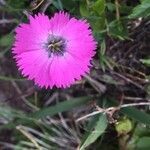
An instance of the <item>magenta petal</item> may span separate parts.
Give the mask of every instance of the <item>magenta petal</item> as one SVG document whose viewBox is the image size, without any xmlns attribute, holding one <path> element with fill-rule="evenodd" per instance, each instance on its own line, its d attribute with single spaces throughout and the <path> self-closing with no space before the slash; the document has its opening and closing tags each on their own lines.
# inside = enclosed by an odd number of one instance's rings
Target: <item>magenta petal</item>
<svg viewBox="0 0 150 150">
<path fill-rule="evenodd" d="M 50 20 L 45 14 L 39 14 L 33 17 L 31 15 L 29 18 L 29 23 L 20 24 L 16 29 L 16 33 L 15 42 L 12 51 L 18 67 L 22 74 L 29 79 L 34 81 L 38 86 L 48 88 L 52 88 L 55 86 L 59 88 L 64 88 L 68 87 L 76 81 L 81 79 L 84 75 L 90 71 L 92 57 L 94 56 L 96 47 L 96 43 L 92 35 L 92 30 L 91 32 L 90 25 L 84 20 L 78 20 L 74 18 L 70 18 L 69 14 L 62 12 L 56 13 Z M 55 42 L 60 44 L 57 48 L 52 46 Z"/>
</svg>

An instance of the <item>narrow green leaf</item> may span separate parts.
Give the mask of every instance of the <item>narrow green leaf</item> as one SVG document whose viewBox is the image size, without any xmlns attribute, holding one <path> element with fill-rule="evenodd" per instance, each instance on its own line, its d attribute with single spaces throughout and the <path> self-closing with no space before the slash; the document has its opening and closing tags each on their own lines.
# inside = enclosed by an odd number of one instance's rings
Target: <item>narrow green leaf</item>
<svg viewBox="0 0 150 150">
<path fill-rule="evenodd" d="M 87 129 L 88 132 L 86 133 L 85 138 L 84 138 L 80 148 L 80 150 L 83 150 L 88 146 L 97 140 L 105 131 L 107 127 L 107 123 L 108 125 L 106 114 L 101 114 L 99 115 L 94 117 L 94 120 L 91 120 L 91 122 L 89 122 L 89 129 Z"/>
<path fill-rule="evenodd" d="M 9 122 L 10 123 L 4 125 L 0 127 L 0 130 L 6 128 L 13 128 L 18 125 L 21 124 L 32 124 L 37 121 L 37 119 L 43 118 L 49 115 L 50 116 L 52 116 L 58 113 L 67 111 L 73 109 L 73 108 L 81 106 L 88 103 L 92 98 L 90 97 L 81 97 L 79 98 L 74 98 L 67 101 L 61 102 L 53 106 L 39 110 L 39 111 L 32 113 L 31 114 L 22 116 L 23 115 L 18 116 L 20 115 L 15 115 L 15 119 L 16 118 L 18 119 L 14 122 L 13 120 Z"/>
<path fill-rule="evenodd" d="M 82 0 L 80 3 L 80 8 L 79 6 L 80 13 L 83 17 L 87 17 L 91 14 L 90 13 L 88 6 L 86 2 L 86 0 Z"/>
<path fill-rule="evenodd" d="M 132 106 L 128 107 L 125 107 L 120 109 L 120 112 L 128 116 L 128 117 L 133 119 L 139 122 L 150 125 L 150 114 L 147 113 L 134 107 L 130 107 Z M 112 99 L 108 99 L 107 102 L 107 107 L 118 106 L 119 104 L 118 105 L 116 101 Z"/>
<path fill-rule="evenodd" d="M 142 17 L 146 17 L 150 16 L 150 1 L 148 0 L 143 0 L 141 4 L 135 7 L 132 12 L 130 16 L 129 14 L 129 18 L 133 19 L 132 18 Z"/>
<path fill-rule="evenodd" d="M 52 116 L 58 113 L 70 110 L 76 107 L 81 106 L 89 102 L 90 99 L 91 101 L 91 97 L 81 97 L 79 98 L 74 98 L 67 101 L 61 102 L 53 106 L 51 106 L 47 108 L 42 109 L 32 114 L 31 113 L 31 117 L 38 118 L 36 119 L 41 118 L 42 118 L 47 116 L 49 116 L 47 115 Z"/>
<path fill-rule="evenodd" d="M 140 61 L 144 64 L 148 66 L 150 66 L 150 59 L 141 59 Z"/>
<path fill-rule="evenodd" d="M 116 8 L 114 3 L 108 2 L 106 4 L 107 9 L 111 12 L 115 11 Z"/>
<path fill-rule="evenodd" d="M 105 15 L 101 15 L 103 16 L 94 16 L 89 18 L 89 23 L 90 21 L 91 26 L 93 29 L 94 34 L 105 30 Z"/>
<path fill-rule="evenodd" d="M 106 43 L 104 39 L 101 43 L 101 54 L 104 55 L 106 50 Z"/>
<path fill-rule="evenodd" d="M 105 2 L 105 0 L 97 0 L 93 5 L 92 7 L 95 12 L 100 16 L 103 14 L 104 14 L 106 5 Z"/>
<path fill-rule="evenodd" d="M 62 10 L 63 10 L 63 6 L 61 1 L 59 0 L 55 1 L 52 1 L 52 3 L 57 9 Z"/>
<path fill-rule="evenodd" d="M 63 6 L 61 0 L 57 0 L 59 5 L 60 10 L 63 10 Z"/>
<path fill-rule="evenodd" d="M 126 20 L 125 19 L 121 19 L 118 21 L 119 20 L 115 20 L 109 23 L 108 27 L 109 29 L 109 34 L 114 37 L 116 38 L 120 38 L 118 39 L 123 40 L 127 38 L 128 36 L 128 32 L 126 26 Z"/>
<path fill-rule="evenodd" d="M 137 141 L 136 150 L 149 150 L 150 148 L 150 137 L 143 137 L 141 138 Z"/>
<path fill-rule="evenodd" d="M 130 107 L 125 107 L 127 108 L 123 108 L 122 107 L 121 112 L 125 114 L 129 117 L 133 119 L 142 123 L 150 125 L 150 114 L 148 114 L 137 109 L 138 108 Z"/>
</svg>

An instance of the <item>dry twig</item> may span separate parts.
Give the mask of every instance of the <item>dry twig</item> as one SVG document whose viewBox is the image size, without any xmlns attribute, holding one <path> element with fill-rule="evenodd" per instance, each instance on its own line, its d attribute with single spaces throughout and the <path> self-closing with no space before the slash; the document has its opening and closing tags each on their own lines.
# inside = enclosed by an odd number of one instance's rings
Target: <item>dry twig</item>
<svg viewBox="0 0 150 150">
<path fill-rule="evenodd" d="M 113 110 L 113 112 L 122 108 L 136 106 L 150 106 L 150 102 L 142 102 L 140 103 L 136 103 L 124 104 L 118 107 L 110 107 L 106 109 L 101 108 L 97 111 L 95 111 L 91 113 L 81 117 L 76 120 L 76 122 L 78 122 L 82 120 L 86 120 L 85 119 L 100 113 L 107 113 L 105 114 L 112 112 Z"/>
<path fill-rule="evenodd" d="M 42 10 L 40 11 L 44 13 L 47 9 L 49 6 L 50 5 L 52 4 L 52 0 L 46 0 L 46 1 L 42 6 L 40 10 Z"/>
<path fill-rule="evenodd" d="M 87 80 L 96 90 L 97 91 L 100 93 L 104 93 L 106 90 L 106 86 L 99 82 L 87 75 L 85 77 Z"/>
</svg>

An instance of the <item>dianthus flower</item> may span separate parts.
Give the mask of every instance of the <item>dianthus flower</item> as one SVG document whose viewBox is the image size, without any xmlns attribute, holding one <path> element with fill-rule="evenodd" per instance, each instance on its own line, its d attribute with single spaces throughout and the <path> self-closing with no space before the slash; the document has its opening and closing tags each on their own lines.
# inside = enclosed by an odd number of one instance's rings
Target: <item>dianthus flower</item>
<svg viewBox="0 0 150 150">
<path fill-rule="evenodd" d="M 75 17 L 71 18 L 68 13 L 61 12 L 57 13 L 50 19 L 45 14 L 40 14 L 33 16 L 29 16 L 29 23 L 23 23 L 19 25 L 16 29 L 16 34 L 15 41 L 14 45 L 12 49 L 17 65 L 23 76 L 28 77 L 28 79 L 33 80 L 38 86 L 47 88 L 49 87 L 51 88 L 55 86 L 59 88 L 64 87 L 62 88 L 68 87 L 72 84 L 77 80 L 80 80 L 82 76 L 89 72 L 89 68 L 92 64 L 90 62 L 95 53 L 96 43 L 92 35 L 92 32 L 88 23 L 84 20 L 77 20 Z"/>
</svg>

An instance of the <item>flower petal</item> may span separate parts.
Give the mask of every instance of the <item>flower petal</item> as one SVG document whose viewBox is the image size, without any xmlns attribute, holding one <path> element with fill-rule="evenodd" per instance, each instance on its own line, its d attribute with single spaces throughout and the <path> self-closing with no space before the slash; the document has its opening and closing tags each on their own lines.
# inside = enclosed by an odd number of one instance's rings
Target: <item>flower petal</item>
<svg viewBox="0 0 150 150">
<path fill-rule="evenodd" d="M 74 18 L 70 18 L 69 14 L 62 12 L 57 13 L 50 19 L 43 14 L 39 14 L 34 17 L 30 16 L 29 18 L 30 22 L 25 24 L 21 24 L 16 30 L 16 38 L 12 51 L 16 60 L 17 64 L 23 75 L 28 77 L 29 80 L 34 80 L 35 84 L 39 85 L 40 87 L 51 88 L 55 86 L 60 88 L 64 88 L 68 87 L 72 84 L 77 80 L 80 80 L 82 76 L 89 72 L 91 66 L 91 62 L 93 55 L 94 57 L 96 47 L 96 43 L 92 35 L 92 32 L 88 23 L 84 20 L 78 20 Z M 51 54 L 50 56 L 48 50 L 43 46 L 47 41 L 50 35 L 60 37 L 66 41 L 65 50 L 61 55 L 56 55 L 56 53 L 50 52 Z"/>
</svg>

